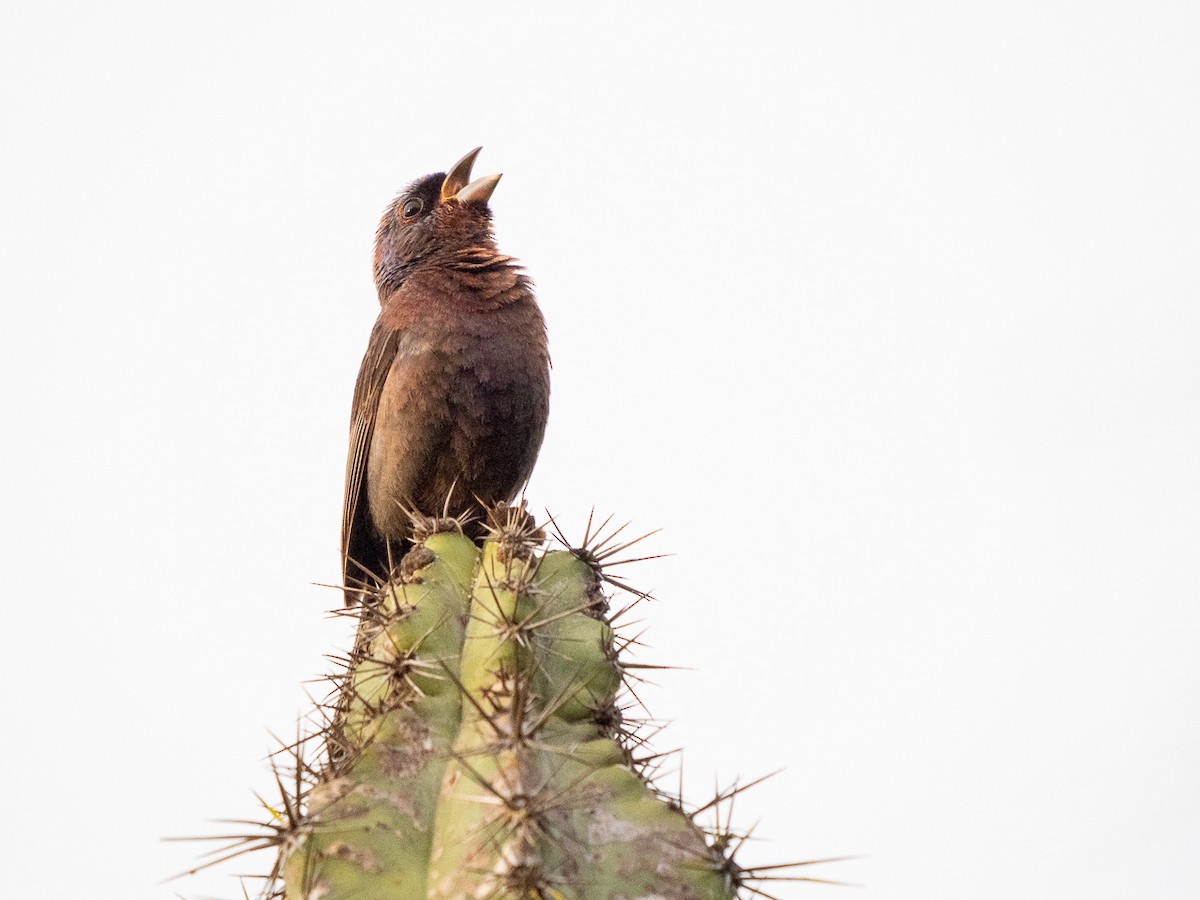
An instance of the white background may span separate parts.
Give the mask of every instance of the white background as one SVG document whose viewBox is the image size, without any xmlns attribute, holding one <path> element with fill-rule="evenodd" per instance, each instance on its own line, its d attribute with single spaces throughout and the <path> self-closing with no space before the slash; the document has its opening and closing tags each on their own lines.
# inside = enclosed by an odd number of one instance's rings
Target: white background
<svg viewBox="0 0 1200 900">
<path fill-rule="evenodd" d="M 656 593 L 643 660 L 695 668 L 662 674 L 646 699 L 671 725 L 658 747 L 685 746 L 688 795 L 786 766 L 785 772 L 737 801 L 737 821 L 760 824 L 750 862 L 867 853 L 869 858 L 808 871 L 862 884 L 873 898 L 1195 898 L 1200 878 L 1200 564 L 1200 308 L 1200 8 L 1189 2 L 838 3 L 820 3 L 550 5 L 228 3 L 10 4 L 0 25 L 0 91 L 3 95 L 2 302 L 5 737 L 0 896 L 139 898 L 241 896 L 233 872 L 263 870 L 260 860 L 164 886 L 157 881 L 191 865 L 198 848 L 158 839 L 219 829 L 207 818 L 258 816 L 251 791 L 272 789 L 262 756 L 307 705 L 300 682 L 327 669 L 320 654 L 346 647 L 346 623 L 323 617 L 336 604 L 337 541 L 350 391 L 377 307 L 368 266 L 377 214 L 402 185 L 484 144 L 477 172 L 505 171 L 493 203 L 500 246 L 528 264 L 549 322 L 555 366 L 551 425 L 529 497 L 579 529 L 591 506 L 657 534 L 648 549 L 675 554 L 629 573 Z M 780 898 L 851 896 L 840 888 L 780 884 Z"/>
</svg>

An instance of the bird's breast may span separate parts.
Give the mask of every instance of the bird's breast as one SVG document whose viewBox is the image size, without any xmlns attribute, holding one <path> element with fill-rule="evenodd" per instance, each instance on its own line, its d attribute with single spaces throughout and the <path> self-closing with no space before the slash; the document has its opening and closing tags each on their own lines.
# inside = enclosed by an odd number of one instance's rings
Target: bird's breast
<svg viewBox="0 0 1200 900">
<path fill-rule="evenodd" d="M 530 299 L 528 306 L 446 316 L 433 314 L 404 330 L 379 400 L 368 464 L 367 486 L 372 518 L 384 534 L 401 534 L 408 525 L 404 507 L 435 516 L 448 504 L 453 513 L 476 497 L 489 502 L 511 498 L 530 475 L 540 445 L 548 411 L 548 359 L 542 318 Z"/>
</svg>

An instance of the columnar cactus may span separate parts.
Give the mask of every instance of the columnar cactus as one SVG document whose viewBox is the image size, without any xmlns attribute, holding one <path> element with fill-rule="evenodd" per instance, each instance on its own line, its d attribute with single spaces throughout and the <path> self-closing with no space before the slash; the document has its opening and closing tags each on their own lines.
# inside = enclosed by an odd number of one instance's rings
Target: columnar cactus
<svg viewBox="0 0 1200 900">
<path fill-rule="evenodd" d="M 748 869 L 733 863 L 732 851 L 744 839 L 723 826 L 707 832 L 695 822 L 698 812 L 718 807 L 743 788 L 736 787 L 687 815 L 680 800 L 660 794 L 645 775 L 653 761 L 618 707 L 618 694 L 634 666 L 622 660 L 603 586 L 618 580 L 604 574 L 600 562 L 614 552 L 613 541 L 584 540 L 584 548 L 544 552 L 544 535 L 521 509 L 494 510 L 491 535 L 480 549 L 452 520 L 423 520 L 396 579 L 367 594 L 349 613 L 357 618 L 356 645 L 337 676 L 327 719 L 320 732 L 321 762 L 309 761 L 304 739 L 286 749 L 294 768 L 275 767 L 284 799 L 261 833 L 226 836 L 234 841 L 217 860 L 272 846 L 280 852 L 262 896 L 274 900 L 728 900 L 745 892 L 771 897 L 756 884 L 776 880 L 822 881 L 784 875 L 785 865 Z"/>
<path fill-rule="evenodd" d="M 687 815 L 658 795 L 638 773 L 632 743 L 625 739 L 616 700 L 623 676 L 597 565 L 585 552 L 538 552 L 541 536 L 524 515 L 511 510 L 482 549 L 453 529 L 429 534 L 406 560 L 404 579 L 386 585 L 362 606 L 356 647 L 340 680 L 340 699 L 328 733 L 328 762 L 302 800 L 304 808 L 283 846 L 280 870 L 287 900 L 519 898 L 731 898 L 737 892 L 731 866 Z"/>
</svg>

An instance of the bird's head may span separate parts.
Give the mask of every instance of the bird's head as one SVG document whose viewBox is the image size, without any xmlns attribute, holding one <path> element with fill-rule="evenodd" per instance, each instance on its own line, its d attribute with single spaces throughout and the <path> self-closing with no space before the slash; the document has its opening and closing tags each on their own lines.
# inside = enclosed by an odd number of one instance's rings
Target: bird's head
<svg viewBox="0 0 1200 900">
<path fill-rule="evenodd" d="M 491 215 L 488 202 L 501 176 L 493 175 L 471 180 L 471 170 L 481 148 L 476 148 L 467 154 L 446 173 L 436 173 L 417 180 L 403 190 L 385 210 L 377 233 L 374 259 L 375 279 L 381 298 L 404 279 L 413 269 L 423 264 L 437 264 L 439 259 L 469 246 L 492 246 Z"/>
</svg>

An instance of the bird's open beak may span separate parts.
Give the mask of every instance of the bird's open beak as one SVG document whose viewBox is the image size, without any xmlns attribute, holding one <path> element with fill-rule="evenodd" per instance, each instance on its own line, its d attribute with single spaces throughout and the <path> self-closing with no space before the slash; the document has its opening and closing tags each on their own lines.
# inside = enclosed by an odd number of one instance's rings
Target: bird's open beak
<svg viewBox="0 0 1200 900">
<path fill-rule="evenodd" d="M 502 175 L 485 176 L 470 182 L 471 171 L 475 160 L 482 148 L 477 146 L 454 165 L 444 179 L 441 190 L 441 201 L 445 202 L 452 198 L 462 203 L 473 201 L 488 202 Z"/>
</svg>

